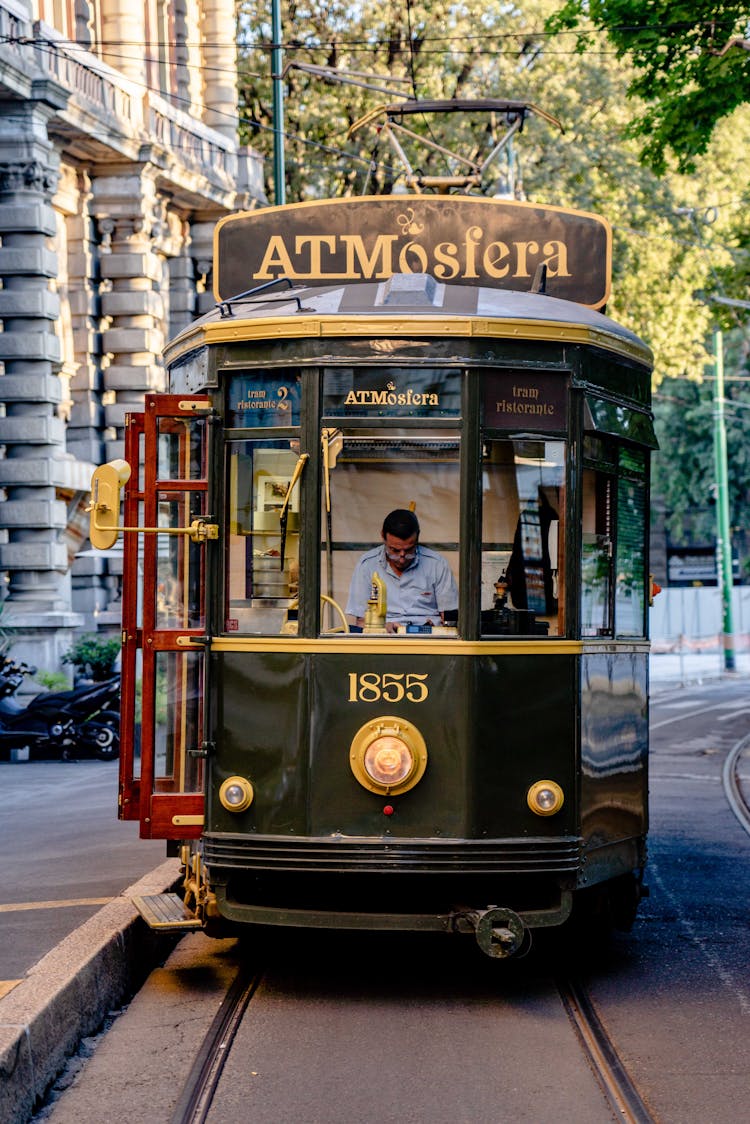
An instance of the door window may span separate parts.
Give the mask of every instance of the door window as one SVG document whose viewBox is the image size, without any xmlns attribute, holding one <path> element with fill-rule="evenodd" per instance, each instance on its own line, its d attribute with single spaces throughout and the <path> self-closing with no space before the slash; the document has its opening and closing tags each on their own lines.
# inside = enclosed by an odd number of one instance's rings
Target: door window
<svg viewBox="0 0 750 1124">
<path fill-rule="evenodd" d="M 279 635 L 290 620 L 295 621 L 299 587 L 300 495 L 300 469 L 304 464 L 299 455 L 299 440 L 295 439 L 243 441 L 229 444 L 227 460 L 228 530 L 226 564 L 226 630 L 246 634 Z"/>
<path fill-rule="evenodd" d="M 482 634 L 490 636 L 507 635 L 557 636 L 564 633 L 564 578 L 565 446 L 561 440 L 529 439 L 501 439 L 485 441 L 482 454 Z"/>
</svg>

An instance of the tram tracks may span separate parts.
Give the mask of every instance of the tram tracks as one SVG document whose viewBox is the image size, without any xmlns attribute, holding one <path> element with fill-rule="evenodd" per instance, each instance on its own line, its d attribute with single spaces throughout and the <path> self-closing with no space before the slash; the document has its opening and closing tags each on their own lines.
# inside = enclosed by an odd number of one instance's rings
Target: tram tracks
<svg viewBox="0 0 750 1124">
<path fill-rule="evenodd" d="M 193 1063 L 172 1116 L 170 1124 L 203 1124 L 207 1117 L 232 1043 L 247 1008 L 262 978 L 262 972 L 252 972 L 248 966 L 242 965 L 239 970 L 209 1028 Z"/>
<path fill-rule="evenodd" d="M 737 743 L 729 753 L 725 761 L 722 774 L 722 783 L 727 800 L 735 816 L 746 832 L 750 835 L 750 809 L 740 784 L 739 773 L 739 766 L 744 753 L 750 748 L 750 735 L 748 735 Z"/>
<path fill-rule="evenodd" d="M 654 1124 L 654 1118 L 648 1110 L 597 1013 L 588 992 L 580 982 L 571 978 L 560 977 L 555 981 L 566 1013 L 577 1035 L 580 1044 L 615 1118 L 628 1124 Z"/>
<path fill-rule="evenodd" d="M 617 1051 L 596 1010 L 588 991 L 580 981 L 560 974 L 554 981 L 554 986 L 588 1064 L 596 1079 L 615 1120 L 630 1124 L 654 1124 L 654 1120 Z M 263 973 L 243 964 L 231 985 L 199 1049 L 172 1115 L 170 1124 L 205 1124 L 212 1106 L 223 1070 L 238 1029 L 262 979 Z"/>
</svg>

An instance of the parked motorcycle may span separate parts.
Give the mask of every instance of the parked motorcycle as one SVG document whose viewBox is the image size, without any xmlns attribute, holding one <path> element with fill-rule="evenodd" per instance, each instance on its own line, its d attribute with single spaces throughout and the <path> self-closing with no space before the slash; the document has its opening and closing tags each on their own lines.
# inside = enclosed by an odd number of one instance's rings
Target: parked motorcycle
<svg viewBox="0 0 750 1124">
<path fill-rule="evenodd" d="M 47 756 L 55 754 L 68 758 L 82 754 L 95 756 L 103 760 L 113 760 L 119 756 L 119 676 L 62 692 L 42 692 L 25 704 L 13 697 L 26 676 L 34 674 L 36 669 L 24 663 L 17 663 L 7 658 L 0 659 L 0 750 L 29 747 L 32 756 Z"/>
</svg>

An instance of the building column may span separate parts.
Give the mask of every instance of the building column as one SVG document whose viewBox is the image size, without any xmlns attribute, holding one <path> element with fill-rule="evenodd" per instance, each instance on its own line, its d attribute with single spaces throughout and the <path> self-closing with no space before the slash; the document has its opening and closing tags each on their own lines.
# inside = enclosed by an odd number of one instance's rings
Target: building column
<svg viewBox="0 0 750 1124">
<path fill-rule="evenodd" d="M 161 232 L 163 206 L 157 195 L 153 179 L 145 168 L 115 176 L 97 177 L 93 182 L 92 213 L 96 216 L 100 239 L 100 257 L 103 367 L 105 440 L 105 458 L 109 460 L 123 455 L 123 433 L 125 414 L 142 409 L 144 393 L 165 390 L 166 383 L 161 354 L 165 342 L 164 329 L 168 314 L 168 270 L 157 240 Z"/>
<path fill-rule="evenodd" d="M 188 222 L 181 222 L 179 254 L 169 259 L 170 316 L 168 332 L 168 338 L 172 338 L 191 324 L 198 314 L 198 305 L 196 267 L 192 254 L 191 241 L 191 231 Z"/>
<path fill-rule="evenodd" d="M 233 0 L 202 0 L 203 24 L 203 63 L 205 78 L 203 101 L 205 107 L 204 122 L 236 143 L 238 126 L 236 81 L 237 75 L 235 13 Z"/>
<path fill-rule="evenodd" d="M 5 373 L 0 377 L 0 399 L 5 405 L 5 416 L 0 418 L 0 444 L 6 445 L 6 457 L 0 460 L 0 484 L 7 496 L 0 508 L 0 527 L 5 531 L 0 546 L 0 568 L 9 574 L 8 595 L 2 625 L 15 631 L 14 655 L 43 667 L 56 667 L 60 654 L 68 647 L 79 618 L 71 612 L 67 548 L 61 537 L 67 522 L 66 504 L 55 496 L 60 464 L 66 457 L 64 423 L 57 409 L 62 397 L 59 377 L 60 347 L 53 326 L 59 314 L 59 299 L 52 286 L 57 274 L 57 254 L 49 247 L 57 229 L 51 199 L 57 184 L 58 159 L 46 131 L 53 108 L 40 102 L 0 103 L 0 275 L 0 315 L 4 329 L 0 337 L 0 359 Z"/>
</svg>

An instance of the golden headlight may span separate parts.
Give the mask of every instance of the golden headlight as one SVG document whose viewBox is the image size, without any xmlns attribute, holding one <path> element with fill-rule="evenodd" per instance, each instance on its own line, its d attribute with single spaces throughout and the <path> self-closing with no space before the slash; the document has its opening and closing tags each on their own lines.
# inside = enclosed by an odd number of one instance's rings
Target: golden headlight
<svg viewBox="0 0 750 1124">
<path fill-rule="evenodd" d="M 421 780 L 427 765 L 427 751 L 424 739 L 415 726 L 405 719 L 389 716 L 385 716 L 366 723 L 356 734 L 350 747 L 350 764 L 357 781 L 370 791 L 382 794 L 398 795 L 411 789 Z"/>
<path fill-rule="evenodd" d="M 562 808 L 564 801 L 563 789 L 556 782 L 549 780 L 541 780 L 534 783 L 527 792 L 527 802 L 530 809 L 536 814 L 542 816 L 552 816 Z"/>
<path fill-rule="evenodd" d="M 233 776 L 226 779 L 222 784 L 219 791 L 219 800 L 223 807 L 230 812 L 238 813 L 247 810 L 253 802 L 254 796 L 254 790 L 252 784 L 245 778 L 238 776 Z"/>
</svg>

